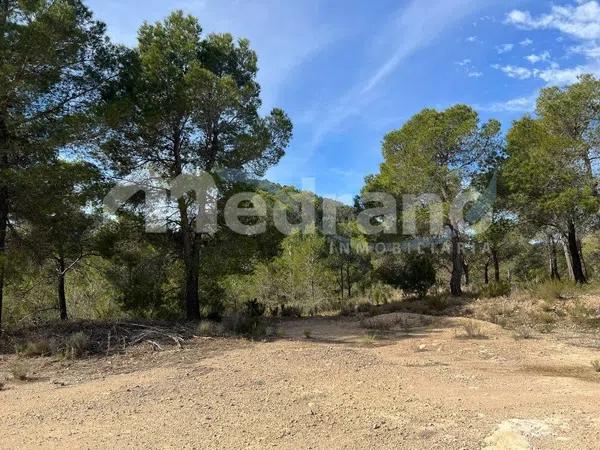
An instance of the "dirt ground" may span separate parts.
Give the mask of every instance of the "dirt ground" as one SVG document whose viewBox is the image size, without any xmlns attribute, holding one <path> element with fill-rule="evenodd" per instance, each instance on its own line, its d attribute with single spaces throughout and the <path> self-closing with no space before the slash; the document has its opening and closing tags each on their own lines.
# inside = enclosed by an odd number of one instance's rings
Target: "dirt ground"
<svg viewBox="0 0 600 450">
<path fill-rule="evenodd" d="M 195 338 L 179 349 L 173 348 L 156 351 L 144 343 L 126 354 L 72 361 L 42 358 L 26 361 L 34 366 L 35 379 L 25 382 L 11 381 L 8 372 L 15 356 L 3 356 L 0 360 L 0 379 L 9 378 L 0 394 L 0 449 L 46 448 L 316 448 L 565 449 L 600 449 L 600 374 L 593 371 L 590 361 L 600 359 L 600 345 L 577 345 L 556 335 L 535 335 L 533 339 L 515 340 L 511 333 L 492 324 L 482 322 L 484 338 L 467 339 L 460 319 L 439 319 L 429 326 L 387 333 L 374 340 L 356 319 L 318 319 L 283 322 L 281 338 L 260 342 L 229 338 Z"/>
</svg>

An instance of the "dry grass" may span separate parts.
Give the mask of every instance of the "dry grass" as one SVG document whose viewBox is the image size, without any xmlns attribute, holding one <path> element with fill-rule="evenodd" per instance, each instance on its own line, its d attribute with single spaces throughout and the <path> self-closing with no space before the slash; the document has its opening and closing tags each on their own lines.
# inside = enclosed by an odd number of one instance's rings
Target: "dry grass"
<svg viewBox="0 0 600 450">
<path fill-rule="evenodd" d="M 482 329 L 482 325 L 478 322 L 473 320 L 469 320 L 462 324 L 467 337 L 473 339 L 480 339 L 486 337 Z"/>
<path fill-rule="evenodd" d="M 397 324 L 396 320 L 387 318 L 384 316 L 377 316 L 371 318 L 363 319 L 361 322 L 361 326 L 364 328 L 383 332 L 391 330 Z"/>
<path fill-rule="evenodd" d="M 564 378 L 562 377 L 578 379 L 585 381 L 600 383 L 600 377 L 594 372 L 590 371 L 589 367 L 581 366 L 561 366 L 539 365 L 534 366 L 526 366 L 523 371 L 540 375 L 551 377 Z"/>
<path fill-rule="evenodd" d="M 79 358 L 85 355 L 88 351 L 90 347 L 90 339 L 88 335 L 82 332 L 78 332 L 73 334 L 68 337 L 65 343 L 65 357 L 73 359 Z"/>
<path fill-rule="evenodd" d="M 222 324 L 213 321 L 203 320 L 198 324 L 197 331 L 200 336 L 215 337 L 223 336 L 225 334 L 225 330 Z"/>
<path fill-rule="evenodd" d="M 595 372 L 600 373 L 600 360 L 595 360 L 591 362 L 591 364 Z"/>
<path fill-rule="evenodd" d="M 533 329 L 530 327 L 526 325 L 521 325 L 516 328 L 513 332 L 513 337 L 518 340 L 523 339 L 531 339 L 533 336 Z"/>
<path fill-rule="evenodd" d="M 525 326 L 542 333 L 548 333 L 558 329 L 592 329 L 600 327 L 600 295 L 583 294 L 579 297 L 572 297 L 557 299 L 553 297 L 541 299 L 528 291 L 520 291 L 509 297 L 504 297 L 493 299 L 479 299 L 469 304 L 469 312 L 477 319 L 494 323 L 506 329 L 515 330 L 520 327 Z"/>
<path fill-rule="evenodd" d="M 361 342 L 366 345 L 374 345 L 378 338 L 378 335 L 375 333 L 370 333 L 368 334 L 367 334 L 361 338 Z"/>
<path fill-rule="evenodd" d="M 32 341 L 28 342 L 23 345 L 18 345 L 16 349 L 19 354 L 26 357 L 32 357 L 49 356 L 52 354 L 52 350 L 51 346 L 49 342 L 44 340 L 38 341 Z"/>
<path fill-rule="evenodd" d="M 22 361 L 15 361 L 10 365 L 9 370 L 10 374 L 12 375 L 13 379 L 20 381 L 26 381 L 30 379 L 30 373 L 31 371 L 29 365 Z"/>
<path fill-rule="evenodd" d="M 409 313 L 390 313 L 368 318 L 361 320 L 361 326 L 366 329 L 375 330 L 382 333 L 393 331 L 395 329 L 399 329 L 408 334 L 416 327 L 426 326 L 431 324 L 433 319 L 429 316 Z"/>
</svg>

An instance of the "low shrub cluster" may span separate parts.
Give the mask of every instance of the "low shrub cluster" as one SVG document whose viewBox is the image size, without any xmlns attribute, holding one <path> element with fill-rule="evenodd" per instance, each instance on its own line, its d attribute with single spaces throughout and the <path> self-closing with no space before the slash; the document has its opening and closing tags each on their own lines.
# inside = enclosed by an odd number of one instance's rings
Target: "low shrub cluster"
<svg viewBox="0 0 600 450">
<path fill-rule="evenodd" d="M 16 353 L 27 358 L 57 356 L 73 359 L 81 358 L 87 354 L 90 349 L 91 345 L 90 337 L 84 332 L 77 332 L 69 335 L 65 339 L 54 338 L 39 338 L 34 340 L 16 344 L 15 347 Z"/>
<path fill-rule="evenodd" d="M 511 292 L 511 287 L 510 283 L 506 282 L 493 282 L 483 286 L 480 291 L 480 295 L 485 298 L 496 298 L 501 297 L 510 296 Z"/>
</svg>

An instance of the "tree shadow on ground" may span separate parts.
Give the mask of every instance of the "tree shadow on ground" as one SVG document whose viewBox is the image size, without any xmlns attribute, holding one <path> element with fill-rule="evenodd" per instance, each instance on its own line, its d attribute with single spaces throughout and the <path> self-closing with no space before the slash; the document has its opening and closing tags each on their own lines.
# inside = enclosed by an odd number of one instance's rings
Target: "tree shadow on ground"
<svg viewBox="0 0 600 450">
<path fill-rule="evenodd" d="M 317 317 L 281 322 L 282 333 L 279 339 L 284 339 L 316 344 L 339 345 L 354 347 L 380 347 L 392 345 L 402 341 L 422 339 L 441 332 L 445 329 L 455 328 L 459 326 L 455 319 L 438 317 L 409 313 L 396 312 L 376 316 L 354 317 Z"/>
</svg>

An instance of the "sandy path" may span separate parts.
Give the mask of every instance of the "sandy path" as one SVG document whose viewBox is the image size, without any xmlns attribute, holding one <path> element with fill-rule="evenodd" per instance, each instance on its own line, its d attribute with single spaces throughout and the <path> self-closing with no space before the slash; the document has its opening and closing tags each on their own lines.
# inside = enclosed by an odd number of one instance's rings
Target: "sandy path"
<svg viewBox="0 0 600 450">
<path fill-rule="evenodd" d="M 0 392 L 0 448 L 265 448 L 437 448 L 464 449 L 493 448 L 594 449 L 600 446 L 600 375 L 593 373 L 589 361 L 600 358 L 598 350 L 575 347 L 541 338 L 516 342 L 507 332 L 486 324 L 487 339 L 464 339 L 454 322 L 368 343 L 364 338 L 365 332 L 356 322 L 315 319 L 284 324 L 285 338 L 272 342 L 256 343 L 238 340 L 198 339 L 183 350 L 152 353 L 146 348 L 136 354 L 76 362 L 71 367 L 54 361 L 40 370 L 43 380 L 21 384 L 9 383 L 7 390 Z M 303 338 L 304 329 L 312 330 L 313 340 Z M 10 364 L 0 360 L 0 373 Z"/>
</svg>

